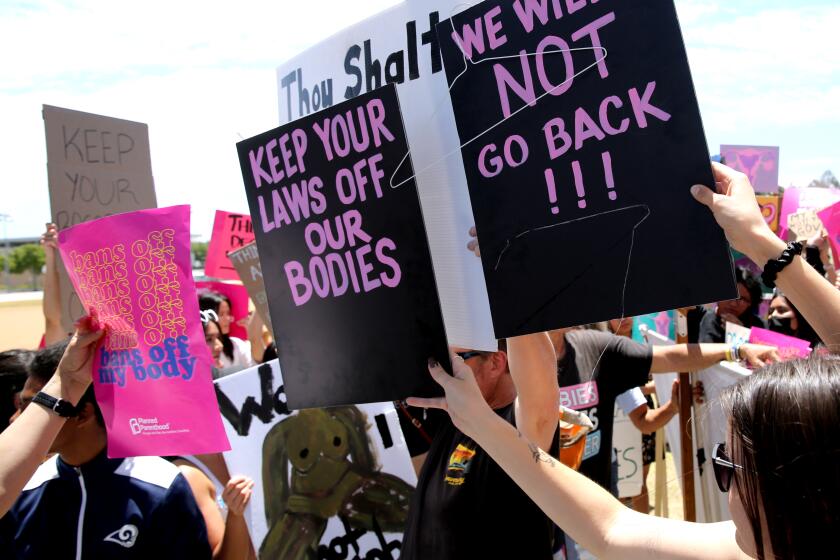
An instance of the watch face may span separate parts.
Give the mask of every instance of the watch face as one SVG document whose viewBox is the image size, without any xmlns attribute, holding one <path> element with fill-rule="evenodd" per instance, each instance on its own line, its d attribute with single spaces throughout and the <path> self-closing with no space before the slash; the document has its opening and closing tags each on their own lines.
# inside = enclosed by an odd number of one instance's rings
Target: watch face
<svg viewBox="0 0 840 560">
<path fill-rule="evenodd" d="M 62 417 L 72 417 L 78 414 L 77 408 L 70 403 L 63 400 L 59 400 L 55 407 L 55 411 Z"/>
</svg>

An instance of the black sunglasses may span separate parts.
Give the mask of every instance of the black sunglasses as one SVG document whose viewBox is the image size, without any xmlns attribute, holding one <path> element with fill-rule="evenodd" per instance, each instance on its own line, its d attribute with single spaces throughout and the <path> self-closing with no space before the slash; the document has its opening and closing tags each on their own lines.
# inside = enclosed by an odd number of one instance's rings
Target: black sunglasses
<svg viewBox="0 0 840 560">
<path fill-rule="evenodd" d="M 733 463 L 726 453 L 725 444 L 719 443 L 714 446 L 712 457 L 713 470 L 717 484 L 721 492 L 727 493 L 731 486 L 735 471 L 737 469 L 743 470 L 743 466 Z"/>
<path fill-rule="evenodd" d="M 457 352 L 455 353 L 465 361 L 473 357 L 481 356 L 485 353 L 478 351 L 467 351 L 463 352 Z"/>
</svg>

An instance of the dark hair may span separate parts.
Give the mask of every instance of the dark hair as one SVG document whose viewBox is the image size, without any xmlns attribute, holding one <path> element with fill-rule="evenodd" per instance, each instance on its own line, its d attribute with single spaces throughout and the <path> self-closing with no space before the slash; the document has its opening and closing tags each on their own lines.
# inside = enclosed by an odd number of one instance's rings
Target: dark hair
<svg viewBox="0 0 840 560">
<path fill-rule="evenodd" d="M 8 350 L 0 353 L 0 376 L 20 377 L 25 378 L 28 374 L 28 368 L 36 352 L 29 350 L 18 349 Z"/>
<path fill-rule="evenodd" d="M 35 352 L 28 369 L 28 375 L 43 386 L 48 382 L 58 368 L 58 365 L 69 343 L 70 339 L 62 341 Z M 79 401 L 76 408 L 81 408 L 87 403 L 92 403 L 97 422 L 101 427 L 105 427 L 105 422 L 101 411 L 95 398 L 94 388 L 91 384 Z"/>
<path fill-rule="evenodd" d="M 814 346 L 822 342 L 819 336 L 810 324 L 786 295 L 778 289 L 774 291 L 773 296 L 775 298 L 779 297 L 785 300 L 792 311 L 797 320 L 797 328 L 794 334 L 795 337 L 810 342 Z"/>
<path fill-rule="evenodd" d="M 751 303 L 749 311 L 752 315 L 757 315 L 763 296 L 761 285 L 755 276 L 748 270 L 742 267 L 736 267 L 736 283 L 744 285 L 750 295 Z"/>
<path fill-rule="evenodd" d="M 744 468 L 735 474 L 735 485 L 753 530 L 758 558 L 810 559 L 824 557 L 827 550 L 833 549 L 840 524 L 840 392 L 840 360 L 832 357 L 818 357 L 772 364 L 762 369 L 727 390 L 723 396 L 724 410 L 729 410 L 733 461 Z M 765 519 L 772 552 L 763 549 L 762 515 Z"/>
<path fill-rule="evenodd" d="M 227 303 L 232 312 L 232 307 L 230 299 L 226 296 L 217 292 L 207 291 L 200 294 L 198 300 L 200 311 L 212 310 L 218 315 L 220 306 L 223 302 Z M 220 332 L 220 338 L 223 348 L 223 353 L 232 361 L 234 357 L 234 349 L 233 344 L 228 333 L 223 333 L 221 329 L 220 324 L 216 322 Z"/>
</svg>

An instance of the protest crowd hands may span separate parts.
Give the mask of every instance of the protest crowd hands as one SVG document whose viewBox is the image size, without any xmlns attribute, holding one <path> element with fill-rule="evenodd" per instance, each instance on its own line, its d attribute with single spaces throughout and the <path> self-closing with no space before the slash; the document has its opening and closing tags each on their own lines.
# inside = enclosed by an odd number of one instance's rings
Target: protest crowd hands
<svg viewBox="0 0 840 560">
<path fill-rule="evenodd" d="M 774 234 L 765 221 L 755 197 L 755 193 L 746 175 L 719 163 L 711 163 L 716 183 L 716 192 L 703 185 L 694 185 L 691 191 L 696 200 L 708 207 L 712 211 L 717 222 L 724 231 L 731 245 L 737 250 L 747 255 L 757 264 L 762 267 L 769 260 L 777 257 L 785 247 L 785 243 Z"/>
<path fill-rule="evenodd" d="M 469 229 L 468 233 L 471 238 L 467 245 L 467 249 L 472 252 L 478 257 L 480 257 L 480 251 L 479 242 L 477 236 L 477 232 L 475 226 L 473 226 Z"/>
<path fill-rule="evenodd" d="M 229 515 L 242 516 L 250 500 L 253 493 L 254 482 L 251 478 L 241 475 L 237 475 L 230 479 L 226 485 L 222 494 L 223 499 L 228 508 Z"/>
<path fill-rule="evenodd" d="M 450 376 L 436 360 L 430 359 L 428 365 L 430 373 L 434 379 L 445 391 L 445 396 L 437 398 L 423 398 L 412 397 L 406 400 L 410 406 L 426 408 L 435 408 L 447 411 L 456 427 L 468 436 L 475 438 L 485 420 L 494 416 L 493 411 L 485 400 L 477 383 L 473 372 L 460 356 L 453 353 L 450 357 L 454 373 Z"/>
<path fill-rule="evenodd" d="M 81 397 L 92 381 L 92 370 L 97 344 L 104 335 L 107 327 L 100 322 L 96 310 L 92 307 L 87 315 L 76 321 L 76 330 L 58 366 L 56 373 L 62 384 L 61 389 L 65 396 L 75 404 Z M 51 388 L 52 381 L 45 386 L 48 393 Z"/>
<path fill-rule="evenodd" d="M 769 364 L 779 362 L 780 356 L 777 347 L 746 343 L 740 347 L 740 354 L 742 358 L 750 367 L 757 368 L 763 367 Z"/>
</svg>

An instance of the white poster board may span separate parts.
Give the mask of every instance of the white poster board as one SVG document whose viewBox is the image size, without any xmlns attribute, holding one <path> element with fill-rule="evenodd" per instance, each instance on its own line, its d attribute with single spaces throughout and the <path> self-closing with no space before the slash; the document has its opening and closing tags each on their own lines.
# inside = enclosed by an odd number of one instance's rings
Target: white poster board
<svg viewBox="0 0 840 560">
<path fill-rule="evenodd" d="M 454 119 L 434 25 L 470 6 L 459 0 L 408 0 L 336 34 L 284 63 L 277 69 L 280 123 L 285 124 L 322 108 L 333 105 L 390 82 L 396 82 L 399 99 L 424 217 L 448 339 L 451 345 L 480 350 L 496 350 L 488 299 L 480 261 L 466 249 L 469 228 L 474 224 Z"/>
<path fill-rule="evenodd" d="M 711 457 L 715 443 L 726 442 L 727 426 L 727 418 L 721 407 L 720 395 L 728 387 L 742 380 L 751 372 L 735 363 L 724 362 L 692 374 L 692 382 L 702 381 L 705 392 L 704 404 L 699 405 L 695 404 L 693 428 L 694 442 L 694 464 L 695 496 L 697 507 L 697 522 L 717 522 L 731 519 L 727 494 L 720 492 L 716 483 L 711 462 Z M 665 428 L 666 437 L 678 472 L 676 476 L 682 485 L 682 478 L 678 476 L 681 464 L 681 452 L 679 426 L 679 416 L 675 416 Z M 677 378 L 677 373 L 654 374 L 657 396 L 662 403 L 670 399 L 672 382 Z M 646 335 L 649 344 L 654 346 L 673 345 L 674 342 L 652 331 L 648 331 Z M 701 468 L 698 467 L 698 450 L 702 450 L 705 461 Z"/>
<path fill-rule="evenodd" d="M 231 475 L 243 474 L 255 479 L 254 492 L 245 514 L 254 548 L 262 558 L 273 560 L 325 557 L 334 557 L 342 551 L 349 557 L 398 558 L 408 504 L 417 480 L 393 404 L 386 403 L 296 411 L 286 410 L 282 378 L 277 359 L 267 363 L 217 380 L 217 392 L 226 430 L 232 449 L 224 454 Z"/>
<path fill-rule="evenodd" d="M 619 405 L 615 405 L 613 436 L 613 444 L 618 462 L 618 479 L 619 497 L 624 498 L 638 496 L 641 492 L 643 480 L 642 435 Z"/>
</svg>

